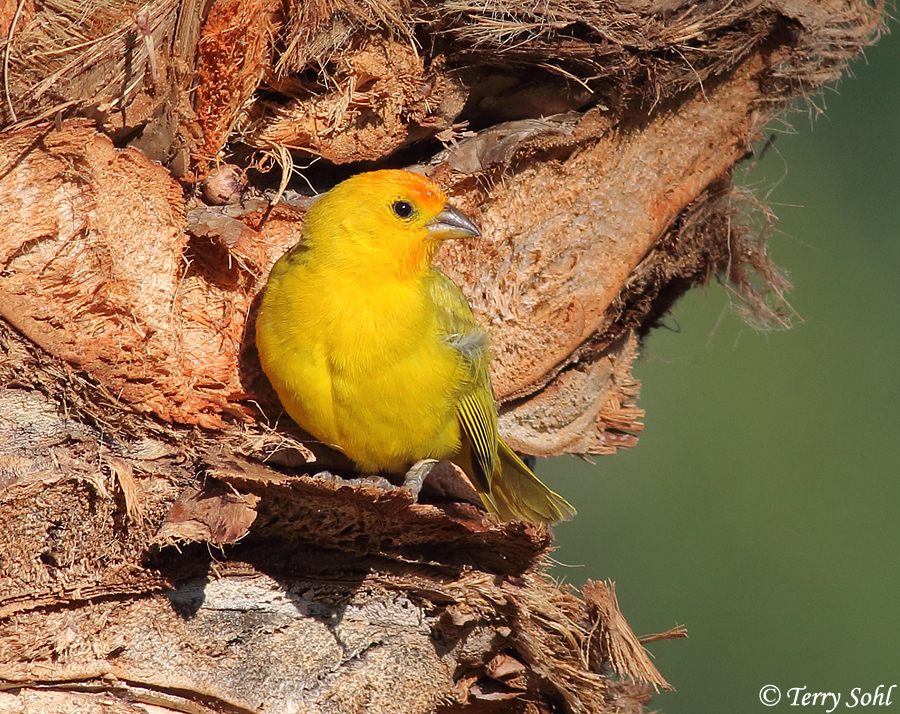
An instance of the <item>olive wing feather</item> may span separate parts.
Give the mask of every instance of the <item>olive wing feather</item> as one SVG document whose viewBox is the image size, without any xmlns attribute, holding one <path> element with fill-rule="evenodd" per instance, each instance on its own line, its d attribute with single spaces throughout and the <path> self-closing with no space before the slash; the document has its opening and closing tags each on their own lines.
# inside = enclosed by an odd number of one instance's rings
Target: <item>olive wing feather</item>
<svg viewBox="0 0 900 714">
<path fill-rule="evenodd" d="M 475 474 L 489 493 L 492 477 L 497 467 L 498 449 L 497 410 L 491 384 L 489 367 L 491 358 L 489 336 L 478 324 L 464 295 L 453 281 L 438 269 L 433 268 L 430 282 L 431 296 L 436 308 L 444 342 L 458 355 L 461 372 L 459 392 L 457 396 L 457 412 L 463 431 L 471 444 Z"/>
</svg>

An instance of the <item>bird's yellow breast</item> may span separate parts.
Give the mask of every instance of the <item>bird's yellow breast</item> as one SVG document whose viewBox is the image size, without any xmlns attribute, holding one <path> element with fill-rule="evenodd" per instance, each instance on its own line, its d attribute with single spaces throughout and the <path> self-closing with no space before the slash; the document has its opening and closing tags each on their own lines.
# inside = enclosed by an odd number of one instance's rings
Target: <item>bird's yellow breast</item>
<svg viewBox="0 0 900 714">
<path fill-rule="evenodd" d="M 274 268 L 261 305 L 257 329 L 257 345 L 263 367 L 290 416 L 314 437 L 341 450 L 364 471 L 401 472 L 421 458 L 447 458 L 459 449 L 460 435 L 456 406 L 463 376 L 458 354 L 444 342 L 425 279 L 403 280 L 362 273 L 328 271 L 291 258 L 289 253 Z"/>
</svg>

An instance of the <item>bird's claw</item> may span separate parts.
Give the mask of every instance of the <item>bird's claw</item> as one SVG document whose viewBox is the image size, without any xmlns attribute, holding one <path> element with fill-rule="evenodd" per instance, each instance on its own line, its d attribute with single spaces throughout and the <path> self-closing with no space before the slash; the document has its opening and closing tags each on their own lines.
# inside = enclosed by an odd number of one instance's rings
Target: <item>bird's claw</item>
<svg viewBox="0 0 900 714">
<path fill-rule="evenodd" d="M 410 492 L 416 502 L 425 480 L 434 467 L 439 461 L 435 459 L 423 459 L 416 462 L 407 472 L 404 477 L 403 488 Z"/>
</svg>

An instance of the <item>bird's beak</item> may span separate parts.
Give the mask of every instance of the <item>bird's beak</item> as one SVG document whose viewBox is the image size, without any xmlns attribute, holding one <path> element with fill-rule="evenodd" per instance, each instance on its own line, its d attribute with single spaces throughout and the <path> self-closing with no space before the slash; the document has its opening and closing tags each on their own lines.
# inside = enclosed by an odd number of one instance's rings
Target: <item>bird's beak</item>
<svg viewBox="0 0 900 714">
<path fill-rule="evenodd" d="M 430 221 L 426 225 L 429 238 L 441 241 L 450 239 L 476 237 L 480 235 L 480 232 L 471 220 L 458 209 L 449 204 L 445 204 L 442 211 Z"/>
</svg>

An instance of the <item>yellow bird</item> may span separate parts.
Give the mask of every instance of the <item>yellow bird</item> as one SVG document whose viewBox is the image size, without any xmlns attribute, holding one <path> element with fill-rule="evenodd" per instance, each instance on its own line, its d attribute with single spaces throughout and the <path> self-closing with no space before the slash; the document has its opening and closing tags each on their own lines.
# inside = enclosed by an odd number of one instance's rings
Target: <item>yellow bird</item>
<svg viewBox="0 0 900 714">
<path fill-rule="evenodd" d="M 477 323 L 461 290 L 430 261 L 443 240 L 479 236 L 479 231 L 465 215 L 450 204 L 438 186 L 422 176 L 401 170 L 383 170 L 355 175 L 321 196 L 306 213 L 301 240 L 277 261 L 269 277 L 258 316 L 256 338 L 261 364 L 288 414 L 312 436 L 347 455 L 363 473 L 403 473 L 421 480 L 436 460 L 449 459 L 461 467 L 476 488 L 486 508 L 503 519 L 550 523 L 571 519 L 576 511 L 561 497 L 547 488 L 498 435 L 496 404 L 490 380 L 489 336 Z"/>
</svg>

